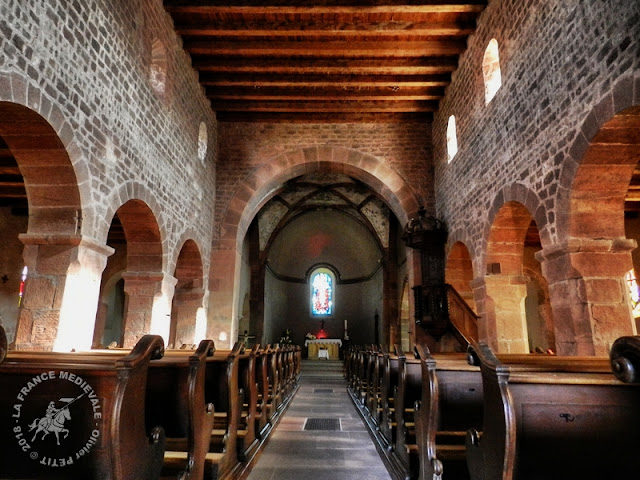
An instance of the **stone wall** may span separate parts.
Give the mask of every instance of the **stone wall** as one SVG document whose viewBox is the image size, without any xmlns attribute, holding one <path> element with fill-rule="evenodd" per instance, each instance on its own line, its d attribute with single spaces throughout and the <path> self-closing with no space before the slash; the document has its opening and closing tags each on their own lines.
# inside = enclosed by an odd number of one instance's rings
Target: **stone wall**
<svg viewBox="0 0 640 480">
<path fill-rule="evenodd" d="M 316 146 L 340 147 L 376 157 L 393 170 L 410 186 L 417 197 L 431 213 L 435 210 L 433 191 L 433 170 L 431 166 L 431 125 L 426 123 L 334 124 L 282 124 L 278 123 L 260 124 L 221 122 L 219 126 L 219 161 L 217 170 L 216 233 L 231 200 L 248 176 L 277 156 L 290 151 Z M 332 158 L 325 159 L 319 160 L 331 162 Z"/>
<path fill-rule="evenodd" d="M 88 0 L 83 2 L 21 1 L 6 0 L 0 4 L 0 100 L 35 112 L 54 129 L 68 155 L 81 200 L 76 233 L 98 245 L 105 243 L 114 212 L 130 199 L 139 199 L 149 206 L 158 224 L 162 245 L 162 269 L 165 274 L 173 275 L 177 258 L 184 241 L 191 239 L 198 245 L 204 265 L 205 278 L 208 273 L 215 195 L 215 164 L 217 156 L 217 124 L 209 104 L 161 2 L 153 0 Z M 202 158 L 199 154 L 201 124 L 206 125 L 208 151 Z M 56 229 L 57 222 L 53 216 L 47 234 L 67 233 Z M 87 311 L 85 321 L 91 321 L 91 312 Z"/>
<path fill-rule="evenodd" d="M 483 271 L 484 243 L 488 234 L 490 218 L 502 205 L 501 199 L 508 189 L 520 188 L 520 201 L 533 209 L 543 242 L 554 242 L 567 233 L 557 229 L 558 216 L 569 207 L 558 204 L 563 166 L 588 116 L 620 79 L 638 74 L 640 67 L 640 3 L 623 0 L 602 2 L 493 0 L 479 19 L 477 31 L 470 39 L 435 119 L 433 129 L 437 209 L 454 233 L 452 240 L 463 240 L 469 247 L 477 275 Z M 490 103 L 485 106 L 482 64 L 485 49 L 492 38 L 498 41 L 503 85 Z M 459 150 L 451 163 L 447 163 L 446 138 L 447 121 L 450 115 L 455 115 Z"/>
<path fill-rule="evenodd" d="M 201 248 L 208 249 L 209 229 L 212 220 L 216 149 L 216 125 L 214 116 L 169 20 L 160 2 L 148 0 L 120 1 L 92 0 L 84 2 L 55 2 L 36 0 L 31 2 L 9 1 L 0 6 L 0 46 L 0 74 L 4 79 L 0 99 L 22 104 L 36 111 L 52 125 L 69 151 L 79 180 L 87 181 L 80 185 L 84 215 L 82 233 L 101 240 L 105 239 L 113 212 L 129 197 L 135 198 L 137 189 L 149 192 L 156 204 L 151 206 L 165 235 L 166 249 L 177 256 L 180 246 L 176 244 L 182 232 L 191 230 Z M 208 125 L 209 151 L 203 163 L 198 158 L 198 134 L 201 121 Z M 151 71 L 164 70 L 166 74 L 164 93 L 157 91 Z M 153 65 L 158 49 L 165 52 L 159 67 Z"/>
</svg>

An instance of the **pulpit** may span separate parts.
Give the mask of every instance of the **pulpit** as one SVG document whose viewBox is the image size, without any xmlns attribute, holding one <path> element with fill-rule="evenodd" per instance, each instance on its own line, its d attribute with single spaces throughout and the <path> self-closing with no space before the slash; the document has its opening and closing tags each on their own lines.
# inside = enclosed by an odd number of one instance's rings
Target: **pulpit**
<svg viewBox="0 0 640 480">
<path fill-rule="evenodd" d="M 317 339 L 313 340 L 307 339 L 304 346 L 308 348 L 308 358 L 315 360 L 322 358 L 332 360 L 339 360 L 339 350 L 342 345 L 342 339 Z"/>
</svg>

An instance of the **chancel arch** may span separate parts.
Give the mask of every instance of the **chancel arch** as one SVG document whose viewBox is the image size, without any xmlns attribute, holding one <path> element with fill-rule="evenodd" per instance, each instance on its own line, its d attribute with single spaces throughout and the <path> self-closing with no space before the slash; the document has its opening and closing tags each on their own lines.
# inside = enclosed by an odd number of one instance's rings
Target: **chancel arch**
<svg viewBox="0 0 640 480">
<path fill-rule="evenodd" d="M 279 155 L 244 179 L 242 186 L 228 203 L 228 207 L 220 221 L 220 236 L 215 242 L 210 263 L 217 268 L 211 271 L 209 280 L 210 300 L 210 313 L 209 334 L 212 338 L 217 338 L 221 332 L 237 331 L 237 320 L 240 307 L 239 288 L 242 245 L 252 222 L 258 212 L 286 182 L 306 174 L 320 174 L 337 173 L 346 175 L 362 183 L 380 198 L 395 216 L 399 225 L 404 225 L 412 214 L 417 212 L 420 202 L 410 185 L 394 170 L 381 159 L 346 148 L 325 145 L 297 150 Z M 384 317 L 380 325 L 388 324 L 390 320 Z M 412 268 L 410 273 L 412 284 L 414 272 Z"/>
</svg>

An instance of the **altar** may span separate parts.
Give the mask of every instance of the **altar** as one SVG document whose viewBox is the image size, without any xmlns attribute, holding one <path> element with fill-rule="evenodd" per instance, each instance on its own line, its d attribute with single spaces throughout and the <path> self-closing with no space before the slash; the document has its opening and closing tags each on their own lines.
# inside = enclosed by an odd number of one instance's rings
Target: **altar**
<svg viewBox="0 0 640 480">
<path fill-rule="evenodd" d="M 342 339 L 321 339 L 309 340 L 305 340 L 305 345 L 308 349 L 308 358 L 315 360 L 322 358 L 324 359 L 337 360 L 339 359 L 339 350 L 342 345 Z"/>
</svg>

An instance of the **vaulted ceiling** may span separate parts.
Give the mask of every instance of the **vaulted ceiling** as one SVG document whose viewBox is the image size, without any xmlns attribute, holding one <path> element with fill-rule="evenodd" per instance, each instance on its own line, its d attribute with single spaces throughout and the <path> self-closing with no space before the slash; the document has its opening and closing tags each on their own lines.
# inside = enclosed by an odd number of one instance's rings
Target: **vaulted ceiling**
<svg viewBox="0 0 640 480">
<path fill-rule="evenodd" d="M 176 32 L 182 37 L 184 48 L 190 55 L 213 107 L 221 121 L 315 121 L 340 122 L 430 120 L 458 64 L 459 55 L 466 49 L 467 37 L 474 32 L 477 18 L 486 6 L 488 0 L 238 0 L 164 0 L 165 9 L 173 18 Z"/>
</svg>

